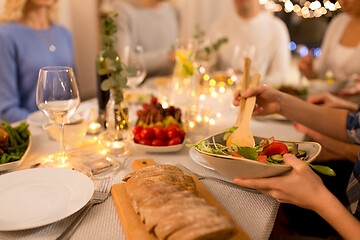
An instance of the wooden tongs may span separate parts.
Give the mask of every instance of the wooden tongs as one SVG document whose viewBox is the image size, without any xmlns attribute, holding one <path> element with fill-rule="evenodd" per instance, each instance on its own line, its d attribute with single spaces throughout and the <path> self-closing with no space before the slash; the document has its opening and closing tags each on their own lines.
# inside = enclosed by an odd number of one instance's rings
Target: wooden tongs
<svg viewBox="0 0 360 240">
<path fill-rule="evenodd" d="M 242 98 L 240 99 L 238 116 L 234 125 L 238 127 L 228 138 L 226 142 L 226 146 L 230 146 L 233 143 L 238 144 L 236 145 L 243 146 L 254 147 L 255 141 L 250 128 L 250 121 L 251 117 L 256 101 L 256 97 L 254 96 L 246 99 Z M 257 86 L 260 78 L 260 74 L 256 73 L 252 78 L 251 86 L 249 82 L 250 76 L 250 72 L 251 60 L 248 58 L 244 58 L 244 72 L 241 84 L 241 94 L 245 93 L 248 88 Z"/>
</svg>

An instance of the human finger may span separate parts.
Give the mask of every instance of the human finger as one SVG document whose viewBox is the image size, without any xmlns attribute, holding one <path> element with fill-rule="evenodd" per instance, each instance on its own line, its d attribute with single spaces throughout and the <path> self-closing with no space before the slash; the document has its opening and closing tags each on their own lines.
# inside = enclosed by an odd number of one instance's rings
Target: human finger
<svg viewBox="0 0 360 240">
<path fill-rule="evenodd" d="M 271 189 L 277 184 L 275 184 L 277 180 L 276 179 L 278 178 L 274 177 L 272 178 L 268 178 L 250 179 L 236 178 L 234 179 L 234 183 L 241 186 L 252 188 L 265 190 L 266 189 Z"/>
<path fill-rule="evenodd" d="M 306 164 L 306 163 L 299 159 L 293 154 L 290 154 L 288 153 L 283 155 L 283 160 L 287 165 L 292 167 L 293 169 L 297 169 L 302 168 L 307 165 Z"/>
<path fill-rule="evenodd" d="M 327 98 L 327 95 L 323 93 L 321 94 L 310 96 L 307 98 L 307 102 L 315 104 L 323 104 Z"/>
</svg>

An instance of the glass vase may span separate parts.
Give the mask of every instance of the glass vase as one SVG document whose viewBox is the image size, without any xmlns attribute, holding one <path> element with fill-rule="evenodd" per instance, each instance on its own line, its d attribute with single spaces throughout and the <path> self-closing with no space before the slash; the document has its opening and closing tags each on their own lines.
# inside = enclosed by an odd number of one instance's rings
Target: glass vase
<svg viewBox="0 0 360 240">
<path fill-rule="evenodd" d="M 104 149 L 110 157 L 121 157 L 126 156 L 130 153 L 128 149 L 128 145 L 130 138 L 129 106 L 127 102 L 123 96 L 123 90 L 120 88 L 110 88 L 110 94 L 108 102 L 105 109 L 106 129 L 99 137 Z"/>
</svg>

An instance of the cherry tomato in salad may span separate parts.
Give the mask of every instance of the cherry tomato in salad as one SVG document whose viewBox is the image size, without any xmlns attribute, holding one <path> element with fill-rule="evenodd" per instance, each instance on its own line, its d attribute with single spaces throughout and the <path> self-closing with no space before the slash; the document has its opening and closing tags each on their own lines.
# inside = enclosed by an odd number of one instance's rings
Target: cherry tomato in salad
<svg viewBox="0 0 360 240">
<path fill-rule="evenodd" d="M 286 145 L 284 143 L 278 142 L 273 142 L 265 147 L 259 155 L 263 155 L 270 156 L 276 154 L 283 154 L 288 153 L 288 149 Z"/>
<path fill-rule="evenodd" d="M 271 143 L 275 142 L 275 140 L 273 136 L 271 137 L 268 139 L 267 139 L 260 144 L 261 146 L 265 146 L 270 144 Z"/>
<path fill-rule="evenodd" d="M 244 157 L 239 154 L 235 152 L 233 152 L 232 151 L 231 156 L 236 157 Z"/>
<path fill-rule="evenodd" d="M 258 162 L 267 163 L 267 156 L 265 155 L 261 155 L 259 156 L 258 156 L 257 160 Z"/>
</svg>

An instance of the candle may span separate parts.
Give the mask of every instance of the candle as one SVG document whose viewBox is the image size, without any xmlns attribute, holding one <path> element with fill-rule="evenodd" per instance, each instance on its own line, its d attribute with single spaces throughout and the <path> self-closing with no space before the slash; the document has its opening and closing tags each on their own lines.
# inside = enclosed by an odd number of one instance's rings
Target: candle
<svg viewBox="0 0 360 240">
<path fill-rule="evenodd" d="M 95 134 L 99 133 L 101 128 L 101 124 L 97 122 L 94 122 L 89 125 L 88 133 L 91 134 Z"/>
</svg>

